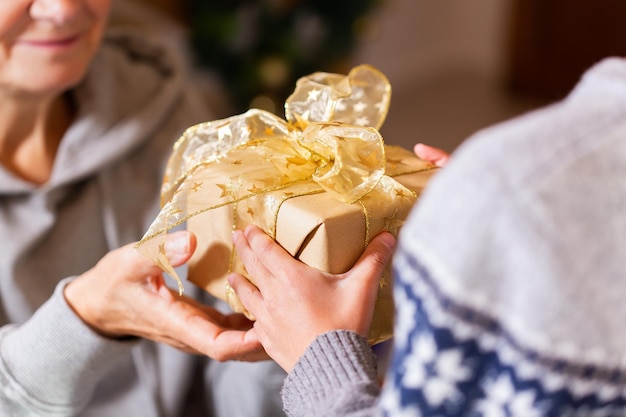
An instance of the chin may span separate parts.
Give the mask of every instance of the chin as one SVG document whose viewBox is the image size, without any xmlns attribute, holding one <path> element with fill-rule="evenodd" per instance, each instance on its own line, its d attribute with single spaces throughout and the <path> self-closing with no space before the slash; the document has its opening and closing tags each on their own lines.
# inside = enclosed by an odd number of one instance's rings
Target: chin
<svg viewBox="0 0 626 417">
<path fill-rule="evenodd" d="M 81 83 L 85 77 L 87 70 L 86 68 L 78 68 L 74 67 L 60 71 L 49 70 L 44 74 L 31 74 L 31 76 L 26 76 L 20 84 L 24 87 L 22 89 L 32 94 L 45 96 L 61 94 L 75 87 Z"/>
<path fill-rule="evenodd" d="M 13 85 L 15 89 L 24 91 L 29 94 L 40 95 L 60 94 L 76 86 L 84 79 L 96 50 L 90 45 L 84 44 L 67 53 L 45 53 L 37 50 L 33 51 L 28 50 L 23 54 L 14 56 L 13 62 L 3 78 L 7 85 Z"/>
</svg>

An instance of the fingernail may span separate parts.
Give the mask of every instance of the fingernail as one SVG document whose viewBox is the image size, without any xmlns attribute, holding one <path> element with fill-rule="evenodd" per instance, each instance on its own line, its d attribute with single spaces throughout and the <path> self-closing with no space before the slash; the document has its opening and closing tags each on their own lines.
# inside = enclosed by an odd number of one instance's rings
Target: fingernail
<svg viewBox="0 0 626 417">
<path fill-rule="evenodd" d="M 189 251 L 189 239 L 187 234 L 182 233 L 176 234 L 168 235 L 165 242 L 165 250 L 167 255 L 186 255 Z"/>
<path fill-rule="evenodd" d="M 383 242 L 388 248 L 393 249 L 395 246 L 396 240 L 394 236 L 390 233 L 386 232 L 388 233 L 384 233 L 382 237 Z"/>
<path fill-rule="evenodd" d="M 244 232 L 243 232 L 247 239 L 250 235 L 255 228 L 255 227 L 257 227 L 252 224 L 249 224 L 244 230 Z"/>
</svg>

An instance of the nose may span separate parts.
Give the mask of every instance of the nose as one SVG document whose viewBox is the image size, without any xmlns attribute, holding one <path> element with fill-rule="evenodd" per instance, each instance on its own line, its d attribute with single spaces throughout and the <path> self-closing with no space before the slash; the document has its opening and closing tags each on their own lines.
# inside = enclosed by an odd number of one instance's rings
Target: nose
<svg viewBox="0 0 626 417">
<path fill-rule="evenodd" d="M 72 20 L 78 16 L 83 0 L 34 0 L 30 8 L 30 15 L 35 20 L 45 20 L 50 21 L 56 24 L 62 24 Z M 6 0 L 0 0 L 1 1 L 8 1 Z"/>
</svg>

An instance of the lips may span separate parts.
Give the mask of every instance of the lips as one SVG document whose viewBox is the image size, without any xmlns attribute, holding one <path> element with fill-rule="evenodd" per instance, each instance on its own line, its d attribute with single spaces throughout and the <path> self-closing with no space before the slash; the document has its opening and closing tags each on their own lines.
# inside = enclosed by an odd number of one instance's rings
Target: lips
<svg viewBox="0 0 626 417">
<path fill-rule="evenodd" d="M 32 46 L 39 47 L 61 47 L 68 46 L 74 43 L 79 39 L 80 35 L 72 35 L 72 36 L 56 38 L 44 39 L 28 39 L 19 41 L 19 43 Z"/>
</svg>

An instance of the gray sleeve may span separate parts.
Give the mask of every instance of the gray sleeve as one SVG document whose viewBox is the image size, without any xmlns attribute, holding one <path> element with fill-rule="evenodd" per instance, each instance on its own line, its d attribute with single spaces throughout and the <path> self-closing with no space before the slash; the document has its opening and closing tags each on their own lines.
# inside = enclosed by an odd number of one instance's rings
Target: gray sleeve
<svg viewBox="0 0 626 417">
<path fill-rule="evenodd" d="M 89 400 L 95 386 L 112 362 L 130 350 L 134 343 L 115 341 L 101 337 L 80 320 L 66 303 L 63 293 L 63 289 L 69 280 L 63 280 L 57 287 L 52 297 L 38 309 L 30 319 L 20 326 L 6 325 L 0 329 L 0 410 L 3 416 L 74 416 Z"/>
<path fill-rule="evenodd" d="M 379 415 L 377 405 L 380 392 L 380 385 L 377 379 L 376 359 L 365 338 L 353 332 L 347 331 L 332 331 L 319 336 L 308 348 L 285 380 L 282 391 L 283 404 L 287 415 L 291 417 L 332 417 L 336 416 L 365 417 Z"/>
</svg>

